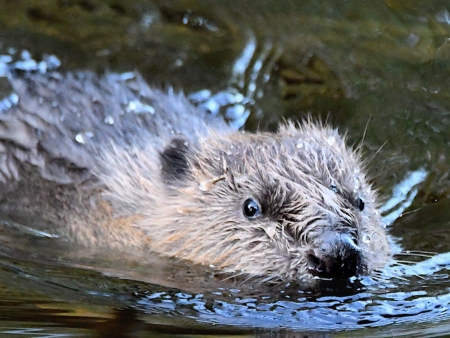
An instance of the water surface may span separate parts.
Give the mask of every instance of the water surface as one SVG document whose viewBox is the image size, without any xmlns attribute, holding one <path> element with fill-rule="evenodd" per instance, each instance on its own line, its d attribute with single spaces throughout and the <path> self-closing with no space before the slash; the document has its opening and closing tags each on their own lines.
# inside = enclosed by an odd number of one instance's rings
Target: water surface
<svg viewBox="0 0 450 338">
<path fill-rule="evenodd" d="M 0 1 L 0 66 L 19 61 L 50 60 L 44 55 L 54 55 L 61 61 L 60 70 L 140 71 L 151 84 L 184 90 L 193 100 L 214 112 L 221 113 L 238 128 L 273 130 L 282 119 L 299 119 L 307 113 L 325 118 L 348 134 L 350 144 L 364 141 L 371 174 L 384 199 L 384 220 L 401 255 L 376 278 L 365 277 L 347 285 L 329 285 L 317 290 L 301 291 L 294 285 L 284 285 L 273 289 L 220 282 L 209 272 L 173 262 L 163 269 L 158 261 L 152 267 L 114 263 L 110 258 L 74 259 L 53 239 L 30 234 L 20 224 L 2 223 L 0 235 L 0 332 L 2 336 L 83 336 L 90 335 L 175 336 L 223 336 L 302 337 L 305 332 L 311 337 L 344 336 L 440 336 L 449 332 L 450 196 L 450 91 L 450 10 L 447 1 L 348 1 L 338 5 L 332 1 L 301 3 L 294 1 L 90 1 Z M 11 93 L 6 81 L 0 77 L 1 98 L 9 97 Z"/>
</svg>

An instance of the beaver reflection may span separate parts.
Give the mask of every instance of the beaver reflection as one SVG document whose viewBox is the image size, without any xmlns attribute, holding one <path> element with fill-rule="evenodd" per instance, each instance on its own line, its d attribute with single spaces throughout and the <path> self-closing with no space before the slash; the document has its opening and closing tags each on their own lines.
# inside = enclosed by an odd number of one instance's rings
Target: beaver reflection
<svg viewBox="0 0 450 338">
<path fill-rule="evenodd" d="M 97 252 L 114 252 L 118 258 L 131 256 L 143 261 L 152 255 L 162 255 L 213 267 L 219 272 L 260 282 L 300 281 L 314 284 L 318 278 L 345 278 L 360 274 L 369 274 L 387 261 L 391 251 L 378 209 L 377 197 L 366 176 L 360 152 L 347 147 L 339 133 L 328 126 L 310 121 L 283 124 L 276 133 L 248 133 L 233 130 L 223 119 L 195 108 L 180 94 L 152 89 L 136 74 L 109 74 L 101 78 L 89 72 L 61 74 L 54 72 L 47 74 L 13 73 L 8 77 L 19 100 L 11 100 L 0 113 L 2 124 L 0 131 L 0 176 L 2 180 L 0 207 L 5 215 L 41 216 L 44 220 L 34 225 L 41 230 L 55 234 L 70 246 L 81 246 Z"/>
</svg>

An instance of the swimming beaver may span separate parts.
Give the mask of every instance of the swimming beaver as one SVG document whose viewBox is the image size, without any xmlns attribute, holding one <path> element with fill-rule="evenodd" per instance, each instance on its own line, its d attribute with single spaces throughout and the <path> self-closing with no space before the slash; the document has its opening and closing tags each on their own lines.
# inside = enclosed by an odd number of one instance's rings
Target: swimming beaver
<svg viewBox="0 0 450 338">
<path fill-rule="evenodd" d="M 15 93 L 2 101 L 0 116 L 0 161 L 2 184 L 0 211 L 8 217 L 37 220 L 33 226 L 84 247 L 145 256 L 156 253 L 214 267 L 219 271 L 270 282 L 285 281 L 311 281 L 315 277 L 344 279 L 356 275 L 367 274 L 383 265 L 390 256 L 390 249 L 377 207 L 376 194 L 367 181 L 359 152 L 349 149 L 337 131 L 325 125 L 308 120 L 299 125 L 290 122 L 280 126 L 277 133 L 249 133 L 232 130 L 222 119 L 197 109 L 180 94 L 151 89 L 138 74 L 110 74 L 100 77 L 88 72 L 62 74 L 56 73 L 13 73 L 8 76 Z"/>
</svg>

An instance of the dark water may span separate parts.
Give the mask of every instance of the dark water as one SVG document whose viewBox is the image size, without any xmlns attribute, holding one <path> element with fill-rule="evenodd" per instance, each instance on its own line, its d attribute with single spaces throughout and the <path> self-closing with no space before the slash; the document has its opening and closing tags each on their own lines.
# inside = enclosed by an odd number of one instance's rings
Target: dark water
<svg viewBox="0 0 450 338">
<path fill-rule="evenodd" d="M 51 239 L 29 231 L 20 224 L 3 223 L 0 232 L 0 336 L 7 336 L 175 336 L 305 337 L 352 336 L 443 336 L 450 332 L 450 178 L 450 6 L 447 1 L 348 1 L 338 4 L 332 1 L 301 3 L 294 1 L 76 1 L 0 1 L 0 65 L 25 60 L 24 67 L 33 67 L 32 60 L 47 60 L 40 67 L 53 63 L 44 55 L 55 55 L 61 62 L 61 70 L 129 71 L 137 68 L 152 84 L 182 89 L 194 99 L 224 115 L 238 127 L 246 120 L 245 129 L 273 129 L 282 118 L 298 119 L 306 113 L 326 117 L 343 131 L 347 130 L 350 142 L 364 142 L 374 181 L 384 198 L 384 219 L 401 255 L 376 278 L 364 278 L 347 285 L 326 285 L 321 289 L 302 292 L 294 285 L 281 286 L 275 289 L 216 283 L 211 274 L 175 264 L 165 270 L 158 264 L 146 266 L 116 264 L 113 256 L 91 261 L 73 259 Z M 0 78 L 1 98 L 11 94 L 5 80 Z"/>
</svg>

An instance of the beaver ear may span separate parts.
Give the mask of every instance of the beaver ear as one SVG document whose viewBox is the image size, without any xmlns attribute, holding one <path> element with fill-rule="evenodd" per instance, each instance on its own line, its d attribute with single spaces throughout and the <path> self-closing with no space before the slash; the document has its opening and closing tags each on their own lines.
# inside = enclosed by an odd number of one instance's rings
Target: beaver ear
<svg viewBox="0 0 450 338">
<path fill-rule="evenodd" d="M 161 171 L 162 175 L 164 179 L 169 181 L 174 180 L 180 180 L 184 179 L 186 175 L 190 172 L 190 167 L 188 161 L 188 156 L 189 150 L 187 141 L 181 138 L 175 138 L 171 140 L 171 141 L 160 154 L 160 158 L 162 166 Z"/>
</svg>

